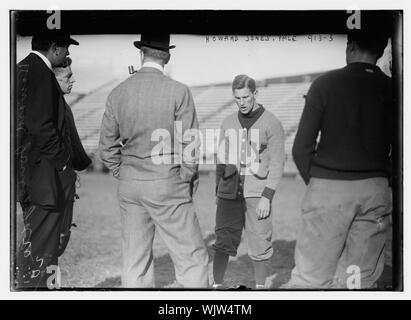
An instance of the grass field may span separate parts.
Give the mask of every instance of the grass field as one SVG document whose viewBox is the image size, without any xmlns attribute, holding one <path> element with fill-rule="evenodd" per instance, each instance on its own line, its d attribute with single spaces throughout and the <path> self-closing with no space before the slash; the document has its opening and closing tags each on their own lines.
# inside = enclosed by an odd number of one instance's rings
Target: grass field
<svg viewBox="0 0 411 320">
<path fill-rule="evenodd" d="M 69 245 L 60 260 L 62 287 L 89 288 L 120 288 L 121 256 L 121 246 L 120 239 L 121 231 L 119 210 L 116 197 L 117 187 L 117 181 L 108 174 L 94 173 L 81 173 L 80 178 L 80 184 L 77 190 L 80 199 L 76 201 L 73 221 L 78 227 L 72 229 L 72 234 Z M 291 271 L 294 265 L 294 253 L 296 233 L 300 223 L 300 205 L 305 190 L 305 186 L 302 181 L 294 178 L 283 178 L 275 196 L 273 204 L 273 240 L 274 254 L 271 260 L 270 276 L 271 288 L 275 289 L 289 280 Z M 215 211 L 214 184 L 214 174 L 201 174 L 199 187 L 194 199 L 195 205 L 203 236 L 209 249 L 210 261 L 212 261 L 212 253 L 211 246 L 214 241 Z M 252 266 L 246 252 L 246 245 L 243 240 L 238 251 L 237 257 L 231 258 L 226 275 L 226 285 L 232 285 L 242 284 L 248 287 L 254 287 Z M 156 279 L 156 287 L 160 288 L 174 281 L 174 271 L 172 262 L 160 237 L 156 236 L 154 250 L 155 259 L 154 263 Z M 387 250 L 387 263 L 384 274 L 380 282 L 380 287 L 385 288 L 390 286 L 391 281 L 390 250 Z M 21 218 L 19 214 L 18 225 L 21 229 Z M 211 278 L 211 263 L 209 269 Z"/>
</svg>

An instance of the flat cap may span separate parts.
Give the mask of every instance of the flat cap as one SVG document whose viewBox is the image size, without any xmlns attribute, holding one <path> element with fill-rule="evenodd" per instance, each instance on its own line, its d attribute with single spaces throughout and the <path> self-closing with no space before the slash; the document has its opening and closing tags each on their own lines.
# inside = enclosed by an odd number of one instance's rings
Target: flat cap
<svg viewBox="0 0 411 320">
<path fill-rule="evenodd" d="M 36 33 L 33 37 L 33 39 L 41 40 L 46 41 L 50 43 L 55 43 L 58 45 L 62 45 L 66 46 L 73 45 L 79 45 L 79 42 L 71 38 L 69 34 L 59 29 L 47 29 Z"/>
</svg>

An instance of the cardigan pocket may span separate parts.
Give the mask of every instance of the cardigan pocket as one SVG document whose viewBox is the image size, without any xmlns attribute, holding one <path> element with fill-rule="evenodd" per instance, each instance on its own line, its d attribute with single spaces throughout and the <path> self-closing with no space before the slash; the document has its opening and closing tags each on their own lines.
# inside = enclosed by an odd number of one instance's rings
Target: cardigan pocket
<svg viewBox="0 0 411 320">
<path fill-rule="evenodd" d="M 236 174 L 238 174 L 238 171 L 236 166 L 232 164 L 227 164 L 225 167 L 224 172 L 223 179 L 227 179 L 231 177 Z"/>
<path fill-rule="evenodd" d="M 268 176 L 268 173 L 270 172 L 267 171 L 266 175 L 263 176 L 255 173 L 253 173 L 253 176 L 259 180 L 266 180 Z"/>
<path fill-rule="evenodd" d="M 254 171 L 250 169 L 250 174 L 251 172 L 252 176 L 259 180 L 263 180 L 267 179 L 269 172 L 269 170 L 268 169 L 264 170 L 258 170 L 258 172 L 254 172 Z"/>
</svg>

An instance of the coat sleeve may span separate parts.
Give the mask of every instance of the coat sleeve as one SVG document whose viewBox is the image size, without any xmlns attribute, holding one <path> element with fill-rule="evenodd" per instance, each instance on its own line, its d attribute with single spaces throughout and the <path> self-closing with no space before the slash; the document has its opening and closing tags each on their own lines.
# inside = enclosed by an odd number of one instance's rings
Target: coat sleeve
<svg viewBox="0 0 411 320">
<path fill-rule="evenodd" d="M 268 173 L 266 189 L 263 191 L 263 195 L 271 200 L 283 174 L 284 169 L 285 157 L 285 144 L 284 131 L 281 122 L 277 118 L 273 118 L 273 120 L 268 130 L 267 135 L 267 146 L 269 157 L 269 173 Z"/>
<path fill-rule="evenodd" d="M 73 157 L 72 161 L 74 169 L 80 171 L 85 169 L 91 164 L 91 160 L 88 156 L 81 142 L 75 123 L 73 114 L 70 107 L 66 104 L 67 116 L 67 121 L 69 122 L 71 142 L 71 146 L 73 153 Z"/>
<path fill-rule="evenodd" d="M 119 178 L 119 171 L 121 163 L 121 149 L 122 147 L 119 129 L 119 125 L 115 117 L 113 112 L 112 99 L 112 94 L 107 98 L 106 107 L 102 122 L 100 138 L 99 145 L 100 156 L 105 166 L 112 171 L 114 177 Z"/>
<path fill-rule="evenodd" d="M 307 94 L 305 105 L 300 121 L 298 130 L 293 145 L 292 152 L 295 163 L 305 183 L 308 184 L 310 179 L 310 175 L 311 163 L 315 153 L 317 144 L 317 138 L 320 130 L 323 111 L 323 104 L 318 87 L 318 81 L 314 81 L 310 88 L 309 92 Z"/>
<path fill-rule="evenodd" d="M 58 111 L 58 107 L 56 103 L 59 92 L 55 90 L 52 73 L 37 72 L 33 69 L 28 80 L 27 93 L 27 100 L 28 105 L 26 110 L 25 118 L 25 122 L 28 132 L 32 137 L 34 144 L 39 147 L 41 155 L 45 157 L 54 165 L 57 170 L 61 170 L 70 160 L 70 154 L 67 146 L 64 142 L 63 136 L 59 133 L 57 125 Z M 36 73 L 38 76 L 36 79 Z"/>
<path fill-rule="evenodd" d="M 181 164 L 180 173 L 183 180 L 187 182 L 195 182 L 198 178 L 198 166 L 200 146 L 200 139 L 198 130 L 199 126 L 194 103 L 192 95 L 188 87 L 184 86 L 184 89 L 181 95 L 177 99 L 177 104 L 175 114 L 175 121 L 181 122 L 181 133 L 175 132 L 177 140 L 179 145 L 174 148 L 176 153 L 180 154 Z"/>
</svg>

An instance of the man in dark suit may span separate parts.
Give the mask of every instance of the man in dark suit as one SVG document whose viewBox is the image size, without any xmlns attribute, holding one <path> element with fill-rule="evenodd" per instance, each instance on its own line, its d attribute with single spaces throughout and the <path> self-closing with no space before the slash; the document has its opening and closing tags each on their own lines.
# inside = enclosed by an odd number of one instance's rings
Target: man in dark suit
<svg viewBox="0 0 411 320">
<path fill-rule="evenodd" d="M 23 239 L 17 253 L 16 270 L 16 288 L 40 288 L 51 287 L 50 277 L 57 272 L 59 249 L 61 249 L 60 236 L 64 209 L 67 204 L 67 198 L 64 190 L 66 186 L 74 184 L 76 179 L 73 165 L 74 161 L 73 149 L 70 145 L 70 131 L 66 116 L 66 103 L 55 77 L 52 68 L 63 64 L 69 54 L 68 49 L 71 43 L 78 46 L 78 42 L 74 40 L 59 30 L 54 30 L 35 35 L 32 40 L 32 52 L 17 65 L 16 150 L 16 179 L 18 199 L 23 210 L 24 230 Z"/>
</svg>

